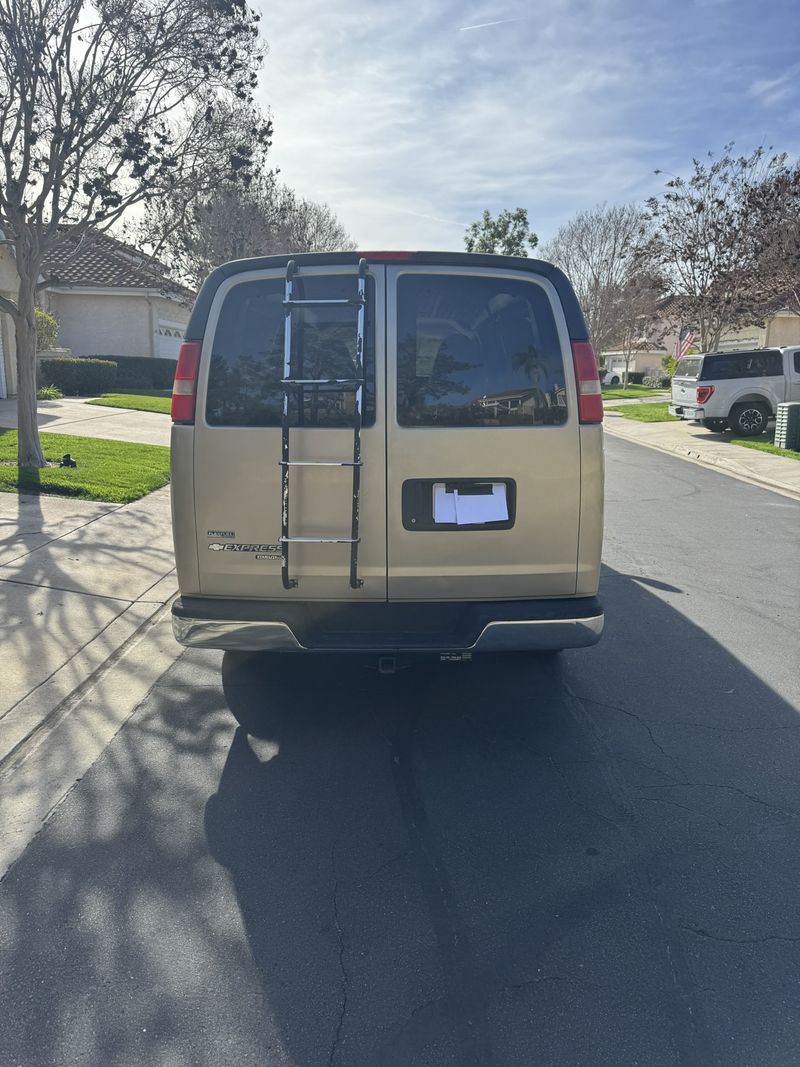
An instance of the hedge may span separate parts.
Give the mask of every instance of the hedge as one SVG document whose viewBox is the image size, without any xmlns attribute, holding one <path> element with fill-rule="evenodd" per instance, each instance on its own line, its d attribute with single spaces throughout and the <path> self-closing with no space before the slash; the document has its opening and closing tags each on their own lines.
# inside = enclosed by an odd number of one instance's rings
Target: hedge
<svg viewBox="0 0 800 1067">
<path fill-rule="evenodd" d="M 643 384 L 647 387 L 659 389 L 665 389 L 670 387 L 671 383 L 671 377 L 666 371 L 661 371 L 645 376 Z"/>
<path fill-rule="evenodd" d="M 98 395 L 113 389 L 117 380 L 117 364 L 112 361 L 82 357 L 44 358 L 37 361 L 38 387 L 55 386 L 66 396 Z"/>
<path fill-rule="evenodd" d="M 128 389 L 143 389 L 168 390 L 172 388 L 176 367 L 176 361 L 168 358 L 135 356 L 100 355 L 85 358 L 94 358 L 114 361 L 117 365 L 116 390 L 121 391 Z"/>
</svg>

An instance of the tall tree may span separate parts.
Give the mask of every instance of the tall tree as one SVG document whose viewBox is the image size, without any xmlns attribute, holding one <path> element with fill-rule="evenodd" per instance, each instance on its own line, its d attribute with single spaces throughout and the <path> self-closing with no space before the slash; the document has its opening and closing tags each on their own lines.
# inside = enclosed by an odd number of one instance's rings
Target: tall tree
<svg viewBox="0 0 800 1067">
<path fill-rule="evenodd" d="M 759 259 L 764 247 L 764 226 L 771 213 L 768 190 L 773 189 L 789 171 L 785 154 L 771 155 L 761 146 L 748 155 L 733 157 L 731 145 L 727 145 L 719 159 L 709 153 L 706 162 L 693 159 L 690 177 L 670 177 L 662 194 L 647 201 L 647 219 L 652 231 L 642 250 L 645 260 L 667 275 L 684 321 L 698 331 L 702 351 L 715 350 L 725 331 L 762 323 L 774 297 L 759 270 Z"/>
<path fill-rule="evenodd" d="M 481 219 L 473 223 L 468 227 L 464 238 L 466 251 L 470 252 L 525 257 L 538 245 L 538 236 L 530 231 L 526 209 L 520 207 L 512 211 L 508 209 L 501 211 L 495 219 L 488 210 L 484 211 Z"/>
<path fill-rule="evenodd" d="M 644 224 L 644 215 L 640 208 L 632 204 L 610 206 L 603 204 L 579 213 L 557 231 L 555 236 L 542 250 L 542 257 L 562 268 L 571 281 L 584 313 L 595 350 L 599 354 L 613 343 L 618 323 L 620 293 L 626 290 L 637 273 L 637 253 Z"/>
<path fill-rule="evenodd" d="M 233 175 L 246 179 L 269 144 L 271 129 L 251 101 L 264 50 L 258 36 L 258 16 L 241 0 L 59 0 L 0 0 L 0 226 L 5 242 L 13 248 L 19 279 L 16 300 L 0 299 L 0 308 L 10 314 L 15 324 L 18 377 L 19 466 L 44 466 L 36 419 L 35 304 L 45 254 L 93 229 L 106 230 L 133 207 L 180 188 L 187 201 Z"/>
<path fill-rule="evenodd" d="M 356 247 L 344 227 L 327 205 L 298 197 L 294 191 L 277 181 L 274 173 L 263 173 L 249 184 L 227 182 L 210 194 L 186 205 L 181 198 L 168 196 L 151 205 L 140 229 L 140 241 L 170 261 L 187 284 L 198 287 L 211 270 L 223 262 L 254 256 L 288 252 L 349 250 Z"/>
<path fill-rule="evenodd" d="M 767 292 L 774 297 L 775 303 L 800 316 L 800 163 L 791 167 L 778 169 L 760 186 L 753 191 L 749 198 L 749 207 L 755 217 L 757 250 L 756 267 L 757 275 Z"/>
</svg>

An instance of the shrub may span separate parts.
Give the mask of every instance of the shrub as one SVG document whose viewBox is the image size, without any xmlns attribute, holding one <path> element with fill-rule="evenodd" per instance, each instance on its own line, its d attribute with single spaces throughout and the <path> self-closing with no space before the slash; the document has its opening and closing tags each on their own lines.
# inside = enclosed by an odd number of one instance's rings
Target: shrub
<svg viewBox="0 0 800 1067">
<path fill-rule="evenodd" d="M 55 386 L 66 396 L 98 395 L 111 390 L 115 384 L 117 372 L 116 362 L 83 357 L 73 358 L 46 358 L 38 360 L 37 374 L 39 383 Z"/>
<path fill-rule="evenodd" d="M 39 308 L 35 308 L 35 315 L 37 344 L 37 351 L 45 351 L 54 348 L 57 340 L 58 328 L 58 321 L 51 315 Z"/>
<path fill-rule="evenodd" d="M 177 361 L 173 359 L 154 357 L 103 355 L 90 358 L 113 360 L 117 365 L 116 390 L 121 391 L 128 389 L 140 389 L 171 390 L 173 383 Z"/>
<path fill-rule="evenodd" d="M 56 385 L 44 385 L 37 390 L 37 398 L 40 400 L 57 400 L 63 397 L 62 391 Z"/>
<path fill-rule="evenodd" d="M 661 389 L 668 388 L 671 383 L 671 378 L 669 374 L 658 372 L 653 374 L 645 376 L 643 380 L 643 385 L 650 388 Z"/>
<path fill-rule="evenodd" d="M 643 384 L 645 372 L 639 372 L 631 371 L 628 375 L 628 384 Z"/>
</svg>

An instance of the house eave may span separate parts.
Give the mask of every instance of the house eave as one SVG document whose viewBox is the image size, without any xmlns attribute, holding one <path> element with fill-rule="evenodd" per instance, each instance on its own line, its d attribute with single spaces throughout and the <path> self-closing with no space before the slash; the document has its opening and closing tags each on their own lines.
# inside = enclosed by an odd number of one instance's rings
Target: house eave
<svg viewBox="0 0 800 1067">
<path fill-rule="evenodd" d="M 157 297 L 177 302 L 191 302 L 192 297 L 155 287 L 96 286 L 84 285 L 69 285 L 64 283 L 47 285 L 44 290 L 53 294 L 67 294 L 104 296 Z"/>
</svg>

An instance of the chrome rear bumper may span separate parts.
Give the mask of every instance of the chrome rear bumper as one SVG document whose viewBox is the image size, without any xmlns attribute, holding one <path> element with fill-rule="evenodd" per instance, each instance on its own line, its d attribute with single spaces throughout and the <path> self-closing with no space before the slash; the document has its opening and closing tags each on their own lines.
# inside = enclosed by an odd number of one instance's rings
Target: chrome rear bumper
<svg viewBox="0 0 800 1067">
<path fill-rule="evenodd" d="M 347 617 L 336 630 L 337 620 L 326 619 L 324 633 L 306 618 L 287 609 L 288 618 L 257 618 L 257 602 L 248 602 L 248 610 L 227 614 L 218 610 L 228 603 L 205 600 L 177 600 L 173 606 L 173 631 L 178 642 L 189 647 L 242 651 L 435 652 L 458 651 L 483 652 L 520 651 L 547 651 L 591 646 L 599 641 L 603 631 L 604 615 L 598 599 L 592 597 L 553 601 L 503 602 L 457 605 L 440 630 L 430 628 L 430 613 L 446 605 L 362 605 L 374 618 L 383 606 L 392 625 L 392 609 L 404 611 L 402 633 L 395 622 L 388 630 L 375 625 L 368 631 L 352 628 L 353 618 L 358 619 L 358 606 L 348 605 L 342 610 Z M 407 609 L 416 607 L 420 612 L 421 628 L 415 632 Z M 268 606 L 273 616 L 281 612 L 281 604 L 272 601 Z M 214 609 L 202 612 L 202 606 L 211 603 Z M 369 626 L 369 617 L 361 626 Z M 284 605 L 296 609 L 300 605 Z"/>
</svg>

